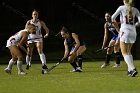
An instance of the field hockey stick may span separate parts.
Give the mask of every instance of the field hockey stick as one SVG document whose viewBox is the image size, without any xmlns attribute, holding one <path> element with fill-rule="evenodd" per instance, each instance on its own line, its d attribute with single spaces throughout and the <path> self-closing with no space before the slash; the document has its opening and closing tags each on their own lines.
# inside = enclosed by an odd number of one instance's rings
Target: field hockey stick
<svg viewBox="0 0 140 93">
<path fill-rule="evenodd" d="M 58 62 L 48 69 L 47 72 L 48 73 L 53 70 L 53 69 L 61 64 L 66 58 L 62 58 L 60 62 Z M 74 41 L 70 46 L 74 45 L 75 43 Z M 71 56 L 72 55 L 68 55 L 67 57 Z"/>
<path fill-rule="evenodd" d="M 48 73 L 53 70 L 53 69 L 59 65 L 61 64 L 59 63 L 61 63 L 65 60 L 64 59 L 63 57 L 60 62 L 59 62 L 58 62 L 48 69 L 47 72 Z"/>
<path fill-rule="evenodd" d="M 109 48 L 113 47 L 114 45 L 110 46 L 107 46 L 107 47 L 96 50 L 96 54 L 97 53 L 101 51 L 107 50 Z"/>
</svg>

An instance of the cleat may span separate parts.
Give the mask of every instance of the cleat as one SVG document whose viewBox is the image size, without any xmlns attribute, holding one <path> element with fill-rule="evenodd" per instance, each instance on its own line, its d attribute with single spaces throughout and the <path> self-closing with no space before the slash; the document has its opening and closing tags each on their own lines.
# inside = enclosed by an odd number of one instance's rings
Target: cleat
<svg viewBox="0 0 140 93">
<path fill-rule="evenodd" d="M 135 77 L 138 73 L 136 69 L 135 69 L 131 71 L 130 70 L 131 76 L 131 77 Z"/>
<path fill-rule="evenodd" d="M 131 74 L 129 70 L 127 73 L 127 77 L 128 75 L 130 78 Z"/>
<path fill-rule="evenodd" d="M 47 74 L 48 73 L 48 69 L 46 65 L 43 65 L 42 68 L 42 72 L 41 70 L 42 74 Z"/>
<path fill-rule="evenodd" d="M 23 72 L 18 72 L 19 75 L 24 75 L 28 73 L 21 71 Z"/>
<path fill-rule="evenodd" d="M 76 67 L 78 68 L 74 69 L 71 71 L 69 72 L 82 72 L 82 69 L 80 67 Z"/>
<path fill-rule="evenodd" d="M 76 72 L 76 70 L 74 69 L 69 72 Z"/>
<path fill-rule="evenodd" d="M 6 73 L 11 74 L 11 69 L 10 71 L 7 67 L 6 69 L 4 69 Z"/>
<path fill-rule="evenodd" d="M 104 63 L 101 67 L 101 68 L 105 68 L 111 64 L 107 63 Z"/>
<path fill-rule="evenodd" d="M 115 68 L 120 68 L 121 67 L 120 64 L 116 64 L 112 67 Z"/>
<path fill-rule="evenodd" d="M 43 64 L 42 69 L 48 69 L 46 65 L 44 65 Z"/>
<path fill-rule="evenodd" d="M 47 70 L 49 69 L 43 69 L 42 72 L 42 74 L 47 74 L 49 72 Z"/>
<path fill-rule="evenodd" d="M 77 67 L 76 70 L 76 72 L 82 72 L 82 69 L 79 67 Z"/>
</svg>

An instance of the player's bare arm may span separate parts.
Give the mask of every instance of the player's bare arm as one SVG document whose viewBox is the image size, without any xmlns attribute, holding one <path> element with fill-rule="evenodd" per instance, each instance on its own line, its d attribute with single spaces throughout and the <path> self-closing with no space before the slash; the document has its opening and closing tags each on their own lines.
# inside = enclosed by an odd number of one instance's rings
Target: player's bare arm
<svg viewBox="0 0 140 93">
<path fill-rule="evenodd" d="M 40 21 L 41 23 L 41 25 L 46 32 L 46 35 L 45 33 L 44 38 L 48 37 L 49 31 L 49 30 L 44 21 Z"/>
<path fill-rule="evenodd" d="M 120 29 L 118 25 L 118 22 L 114 22 L 113 25 L 118 33 L 119 33 Z"/>
<path fill-rule="evenodd" d="M 76 44 L 75 45 L 74 51 L 72 52 L 76 52 L 78 49 L 80 45 L 80 40 L 79 42 L 78 35 L 76 33 L 72 33 L 72 36 L 75 41 Z"/>
<path fill-rule="evenodd" d="M 27 52 L 27 51 L 25 47 L 22 45 L 26 44 L 27 40 L 28 34 L 27 32 L 23 32 L 22 35 L 22 37 L 18 45 L 18 47 L 24 51 L 26 54 Z"/>
<path fill-rule="evenodd" d="M 67 58 L 69 53 L 69 48 L 67 43 L 65 39 L 64 44 L 65 49 L 64 56 L 63 58 Z"/>
<path fill-rule="evenodd" d="M 106 44 L 108 37 L 108 31 L 105 23 L 104 25 L 104 36 L 102 48 L 103 48 L 107 45 Z"/>
</svg>

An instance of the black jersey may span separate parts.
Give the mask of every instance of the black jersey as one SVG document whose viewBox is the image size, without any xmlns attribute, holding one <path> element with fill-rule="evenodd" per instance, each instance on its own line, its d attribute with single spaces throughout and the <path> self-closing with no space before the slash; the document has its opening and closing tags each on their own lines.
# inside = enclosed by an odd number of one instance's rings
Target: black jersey
<svg viewBox="0 0 140 93">
<path fill-rule="evenodd" d="M 70 37 L 69 39 L 66 39 L 66 41 L 69 47 L 71 47 L 75 45 L 76 43 L 72 36 L 72 33 L 69 33 Z M 83 41 L 78 35 L 78 38 L 80 42 L 80 46 L 85 45 L 84 39 Z"/>
<path fill-rule="evenodd" d="M 119 35 L 118 34 L 118 33 L 114 26 L 113 25 L 112 21 L 110 24 L 110 22 L 106 22 L 106 27 L 108 30 L 109 31 L 113 34 L 113 36 Z"/>
</svg>

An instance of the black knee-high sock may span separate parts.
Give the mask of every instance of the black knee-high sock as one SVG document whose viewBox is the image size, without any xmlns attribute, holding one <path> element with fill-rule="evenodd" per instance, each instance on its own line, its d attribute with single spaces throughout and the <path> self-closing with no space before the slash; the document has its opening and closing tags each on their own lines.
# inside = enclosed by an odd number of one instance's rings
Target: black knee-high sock
<svg viewBox="0 0 140 93">
<path fill-rule="evenodd" d="M 78 61 L 78 66 L 82 68 L 82 63 L 83 59 L 82 55 L 80 55 L 77 57 Z"/>
<path fill-rule="evenodd" d="M 110 62 L 111 56 L 110 54 L 107 54 L 105 59 L 105 63 L 109 64 L 108 63 Z"/>
<path fill-rule="evenodd" d="M 78 67 L 75 61 L 72 63 L 70 63 L 75 70 L 77 67 Z"/>
<path fill-rule="evenodd" d="M 116 64 L 120 64 L 120 53 L 118 52 L 115 53 Z"/>
</svg>

